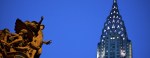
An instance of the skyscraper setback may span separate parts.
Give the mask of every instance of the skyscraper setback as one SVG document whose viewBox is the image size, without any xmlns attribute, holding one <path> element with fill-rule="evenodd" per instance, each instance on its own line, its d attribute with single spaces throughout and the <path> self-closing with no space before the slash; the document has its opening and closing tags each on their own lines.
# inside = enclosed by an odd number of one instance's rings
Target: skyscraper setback
<svg viewBox="0 0 150 58">
<path fill-rule="evenodd" d="M 100 42 L 98 43 L 97 54 L 97 58 L 132 58 L 132 45 L 131 40 L 128 39 L 128 37 L 124 23 L 124 21 L 123 21 L 118 8 L 117 1 L 118 0 L 113 0 L 113 3 L 111 11 L 108 17 L 107 18 L 105 23 L 104 24 L 104 28 L 102 29 L 102 33 L 100 38 Z"/>
</svg>

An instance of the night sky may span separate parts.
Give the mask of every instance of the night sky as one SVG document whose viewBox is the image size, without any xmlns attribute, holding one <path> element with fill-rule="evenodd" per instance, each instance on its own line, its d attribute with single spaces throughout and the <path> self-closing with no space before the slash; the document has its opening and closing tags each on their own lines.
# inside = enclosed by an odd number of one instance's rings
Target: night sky
<svg viewBox="0 0 150 58">
<path fill-rule="evenodd" d="M 43 30 L 44 34 L 44 40 L 52 40 L 52 44 L 48 45 L 43 45 L 43 50 L 42 54 L 40 58 L 96 58 L 97 46 L 97 44 L 100 40 L 100 36 L 102 33 L 103 26 L 106 20 L 106 19 L 110 12 L 112 6 L 113 0 L 0 0 L 0 29 L 9 28 L 11 32 L 15 33 L 14 29 L 16 18 L 20 18 L 23 21 L 29 20 L 30 21 L 34 21 L 32 20 L 39 21 L 42 15 L 43 16 L 45 17 L 43 22 L 41 22 L 45 25 L 45 29 Z M 119 10 L 123 20 L 124 20 L 128 36 L 128 38 L 132 41 L 133 49 L 133 58 L 149 58 L 150 48 L 150 0 L 118 0 L 118 2 Z"/>
</svg>

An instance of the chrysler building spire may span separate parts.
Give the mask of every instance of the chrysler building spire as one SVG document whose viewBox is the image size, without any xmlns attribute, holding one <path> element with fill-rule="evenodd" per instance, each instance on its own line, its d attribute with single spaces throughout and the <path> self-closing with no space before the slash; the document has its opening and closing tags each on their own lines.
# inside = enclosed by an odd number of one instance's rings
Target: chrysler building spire
<svg viewBox="0 0 150 58">
<path fill-rule="evenodd" d="M 113 0 L 113 3 L 116 3 L 117 1 L 118 0 Z"/>
<path fill-rule="evenodd" d="M 100 42 L 98 43 L 97 54 L 97 58 L 132 58 L 132 44 L 131 42 L 128 38 L 124 22 L 122 19 L 122 16 L 120 15 L 117 3 L 117 0 L 113 0 L 113 3 L 112 8 L 109 15 L 106 19 L 106 22 L 104 24 L 104 28 L 102 29 L 102 33 L 100 38 Z"/>
<path fill-rule="evenodd" d="M 117 0 L 113 0 L 112 10 L 111 10 L 110 14 L 117 15 L 115 14 L 119 14 L 118 5 L 117 4 Z"/>
</svg>

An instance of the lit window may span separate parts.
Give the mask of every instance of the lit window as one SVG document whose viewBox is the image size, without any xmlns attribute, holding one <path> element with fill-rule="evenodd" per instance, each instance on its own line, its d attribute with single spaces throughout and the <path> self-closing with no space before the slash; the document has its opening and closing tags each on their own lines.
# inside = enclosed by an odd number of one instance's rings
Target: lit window
<svg viewBox="0 0 150 58">
<path fill-rule="evenodd" d="M 105 34 L 107 35 L 107 31 Z"/>
<path fill-rule="evenodd" d="M 119 38 L 118 36 L 117 38 Z"/>
<path fill-rule="evenodd" d="M 104 31 L 105 32 L 106 32 L 105 28 Z"/>
<path fill-rule="evenodd" d="M 113 18 L 113 23 L 115 23 L 115 20 Z"/>
<path fill-rule="evenodd" d="M 108 24 L 112 22 L 108 21 Z"/>
<path fill-rule="evenodd" d="M 124 35 L 125 34 L 121 34 L 122 38 Z"/>
<path fill-rule="evenodd" d="M 107 30 L 109 30 L 110 29 L 108 25 Z"/>
<path fill-rule="evenodd" d="M 117 30 L 113 31 L 116 32 L 116 31 Z"/>
<path fill-rule="evenodd" d="M 123 28 L 120 29 L 123 31 Z"/>
<path fill-rule="evenodd" d="M 122 39 L 125 40 L 125 38 Z"/>
<path fill-rule="evenodd" d="M 123 49 L 121 49 L 120 53 L 121 57 L 125 58 L 124 57 L 126 56 L 126 51 Z"/>
<path fill-rule="evenodd" d="M 111 29 L 110 32 L 112 32 Z"/>
<path fill-rule="evenodd" d="M 111 23 L 110 20 L 109 23 Z"/>
<path fill-rule="evenodd" d="M 119 23 L 122 25 L 122 22 Z"/>
<path fill-rule="evenodd" d="M 117 20 L 117 23 L 119 23 L 119 20 Z"/>
<path fill-rule="evenodd" d="M 115 13 L 115 12 L 116 11 L 112 12 Z"/>
<path fill-rule="evenodd" d="M 117 13 L 118 15 L 118 12 Z"/>
<path fill-rule="evenodd" d="M 112 17 L 115 18 L 115 15 Z"/>
<path fill-rule="evenodd" d="M 118 18 L 118 17 L 119 16 L 115 17 Z"/>
<path fill-rule="evenodd" d="M 109 39 L 114 39 L 112 37 Z"/>
<path fill-rule="evenodd" d="M 107 26 L 107 24 L 104 25 Z"/>
<path fill-rule="evenodd" d="M 102 37 L 105 38 L 105 36 Z"/>
<path fill-rule="evenodd" d="M 119 24 L 117 27 L 118 28 L 120 28 Z"/>
<path fill-rule="evenodd" d="M 110 16 L 110 18 L 111 18 L 111 17 Z"/>
<path fill-rule="evenodd" d="M 112 28 L 115 28 L 114 24 L 113 23 Z"/>
<path fill-rule="evenodd" d="M 112 37 L 112 39 L 115 39 L 115 37 Z"/>
<path fill-rule="evenodd" d="M 115 37 L 111 37 L 110 39 L 115 39 Z"/>
<path fill-rule="evenodd" d="M 121 19 L 120 17 L 119 19 Z"/>
<path fill-rule="evenodd" d="M 104 41 L 102 38 L 102 43 Z"/>
<path fill-rule="evenodd" d="M 112 12 L 111 13 L 112 15 Z"/>
<path fill-rule="evenodd" d="M 119 31 L 118 34 L 121 34 L 121 31 Z"/>
<path fill-rule="evenodd" d="M 116 8 L 114 5 L 114 10 Z"/>
<path fill-rule="evenodd" d="M 108 51 L 109 50 L 105 51 L 108 52 Z"/>
</svg>

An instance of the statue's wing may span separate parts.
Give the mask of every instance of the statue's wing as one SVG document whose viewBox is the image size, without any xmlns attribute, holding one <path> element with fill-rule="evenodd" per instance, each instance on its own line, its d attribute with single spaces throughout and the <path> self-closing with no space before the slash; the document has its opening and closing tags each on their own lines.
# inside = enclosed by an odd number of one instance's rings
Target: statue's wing
<svg viewBox="0 0 150 58">
<path fill-rule="evenodd" d="M 15 25 L 15 32 L 18 34 L 22 29 L 26 29 L 28 31 L 27 36 L 27 37 L 31 39 L 32 37 L 33 39 L 34 34 L 33 36 L 33 31 L 23 22 L 19 19 L 17 19 Z"/>
</svg>

